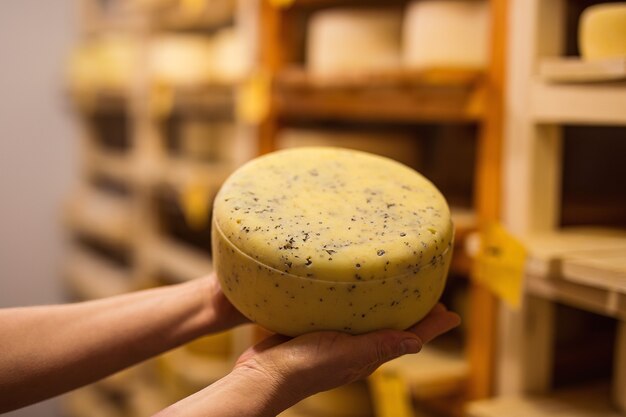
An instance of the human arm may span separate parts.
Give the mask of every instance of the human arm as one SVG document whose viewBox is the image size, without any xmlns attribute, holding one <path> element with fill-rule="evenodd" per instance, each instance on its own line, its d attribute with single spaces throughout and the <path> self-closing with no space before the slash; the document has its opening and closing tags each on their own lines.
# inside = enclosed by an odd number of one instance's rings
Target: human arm
<svg viewBox="0 0 626 417">
<path fill-rule="evenodd" d="M 57 395 L 94 381 L 206 334 L 221 331 L 247 321 L 225 298 L 214 275 L 182 284 L 159 288 L 93 301 L 61 305 L 0 309 L 0 409 L 1 413 Z"/>
<path fill-rule="evenodd" d="M 425 343 L 458 325 L 460 320 L 457 315 L 446 310 L 442 305 L 438 305 L 420 322 L 406 331 L 384 330 L 356 336 L 335 332 L 322 332 L 312 333 L 291 339 L 284 336 L 274 335 L 246 351 L 239 359 L 233 371 L 221 380 L 165 409 L 157 416 L 162 417 L 197 417 L 209 415 L 219 417 L 266 417 L 275 416 L 292 405 L 313 394 L 340 386 L 368 376 L 382 364 L 404 354 L 417 353 Z"/>
</svg>

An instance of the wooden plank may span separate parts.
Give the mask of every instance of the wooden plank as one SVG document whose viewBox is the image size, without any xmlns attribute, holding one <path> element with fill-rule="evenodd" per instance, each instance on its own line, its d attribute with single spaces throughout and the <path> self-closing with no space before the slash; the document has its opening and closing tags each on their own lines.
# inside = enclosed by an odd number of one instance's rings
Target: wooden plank
<svg viewBox="0 0 626 417">
<path fill-rule="evenodd" d="M 279 89 L 275 92 L 276 116 L 283 120 L 317 120 L 321 119 L 359 121 L 403 122 L 430 121 L 476 121 L 482 118 L 485 106 L 484 90 L 480 88 L 462 88 L 443 86 L 424 85 L 411 88 L 366 88 L 347 91 L 343 90 L 315 89 L 305 90 Z"/>
<path fill-rule="evenodd" d="M 117 245 L 128 245 L 132 242 L 133 226 L 130 200 L 107 193 L 101 192 L 86 188 L 77 193 L 68 203 L 64 215 L 66 224 L 72 229 L 90 236 Z"/>
<path fill-rule="evenodd" d="M 626 233 L 616 229 L 583 227 L 571 227 L 554 232 L 532 233 L 522 238 L 529 252 L 529 258 L 525 269 L 528 274 L 540 277 L 563 277 L 563 260 L 578 256 L 585 257 L 586 253 L 593 251 L 601 251 L 601 252 L 626 250 Z"/>
<path fill-rule="evenodd" d="M 617 324 L 617 335 L 615 343 L 615 350 L 613 370 L 614 370 L 612 385 L 612 398 L 614 403 L 622 413 L 626 414 L 626 321 L 624 319 Z"/>
<path fill-rule="evenodd" d="M 607 83 L 599 85 L 579 85 L 551 84 L 537 80 L 530 87 L 530 100 L 531 116 L 539 123 L 560 123 L 606 125 L 613 125 L 626 126 L 626 83 Z"/>
<path fill-rule="evenodd" d="M 504 91 L 507 74 L 506 49 L 508 41 L 509 0 L 490 0 L 491 14 L 491 54 L 486 83 L 486 103 L 483 122 L 479 133 L 476 166 L 475 186 L 476 194 L 475 198 L 479 227 L 493 221 L 499 220 L 501 215 L 502 163 L 502 149 L 504 122 Z M 493 390 L 494 373 L 494 361 L 497 338 L 496 330 L 497 300 L 486 288 L 472 281 L 470 289 L 470 315 L 471 319 L 468 340 L 468 355 L 470 367 L 470 382 L 468 386 L 468 395 L 471 400 L 490 396 Z"/>
<path fill-rule="evenodd" d="M 153 272 L 162 272 L 182 282 L 202 277 L 210 274 L 213 270 L 212 262 L 209 255 L 191 247 L 185 244 L 170 240 L 160 239 L 153 244 L 149 251 L 149 257 Z"/>
<path fill-rule="evenodd" d="M 524 392 L 532 394 L 546 394 L 551 390 L 553 369 L 556 328 L 556 306 L 552 301 L 536 297 L 528 297 L 525 309 L 526 313 L 524 327 L 523 345 L 524 377 Z"/>
<path fill-rule="evenodd" d="M 528 276 L 526 280 L 526 288 L 529 294 L 555 301 L 599 314 L 620 319 L 621 320 L 626 320 L 626 295 L 613 292 L 568 281 L 561 279 L 547 279 L 540 277 Z"/>
<path fill-rule="evenodd" d="M 332 90 L 346 90 L 370 88 L 426 86 L 469 87 L 478 86 L 485 81 L 486 74 L 481 70 L 447 68 L 405 69 L 401 68 L 390 70 L 368 71 L 359 73 L 341 74 L 329 76 L 310 74 L 302 67 L 288 67 L 277 74 L 276 85 L 278 89 L 307 90 L 325 89 Z"/>
<path fill-rule="evenodd" d="M 609 388 L 604 386 L 592 386 L 560 391 L 547 396 L 511 396 L 474 402 L 469 405 L 467 417 L 600 417 L 618 417 L 622 415 L 612 408 L 609 399 Z"/>
<path fill-rule="evenodd" d="M 547 58 L 541 61 L 539 69 L 539 74 L 541 78 L 549 82 L 562 83 L 583 83 L 607 81 L 617 81 L 626 79 L 626 57 L 602 60 L 584 60 L 577 57 L 567 57 L 563 58 Z"/>
<path fill-rule="evenodd" d="M 65 262 L 64 273 L 65 281 L 68 286 L 71 293 L 77 296 L 82 300 L 88 300 L 109 297 L 129 292 L 138 289 L 137 285 L 133 282 L 131 271 L 106 260 L 106 259 L 79 247 L 73 247 L 70 251 L 68 258 Z"/>
<path fill-rule="evenodd" d="M 566 280 L 622 293 L 626 294 L 626 238 L 624 244 L 624 249 L 608 250 L 595 250 L 569 257 L 563 261 L 563 276 Z"/>
</svg>

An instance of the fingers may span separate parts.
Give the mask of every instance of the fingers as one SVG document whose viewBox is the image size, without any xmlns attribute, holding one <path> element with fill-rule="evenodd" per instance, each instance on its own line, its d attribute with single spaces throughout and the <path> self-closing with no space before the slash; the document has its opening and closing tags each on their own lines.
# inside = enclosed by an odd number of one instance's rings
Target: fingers
<svg viewBox="0 0 626 417">
<path fill-rule="evenodd" d="M 444 333 L 458 326 L 461 321 L 459 316 L 455 313 L 448 311 L 443 304 L 437 304 L 425 318 L 415 325 L 408 329 L 408 331 L 416 335 L 423 343 L 427 343 Z"/>
</svg>

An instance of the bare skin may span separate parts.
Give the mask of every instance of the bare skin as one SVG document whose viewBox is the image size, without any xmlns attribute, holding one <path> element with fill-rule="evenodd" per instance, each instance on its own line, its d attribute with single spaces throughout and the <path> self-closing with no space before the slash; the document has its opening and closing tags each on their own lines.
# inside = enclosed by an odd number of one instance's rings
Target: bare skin
<svg viewBox="0 0 626 417">
<path fill-rule="evenodd" d="M 231 328 L 248 321 L 225 299 L 215 276 L 183 284 L 150 290 L 94 301 L 64 305 L 3 309 L 0 314 L 0 413 L 8 411 L 52 397 L 97 380 L 204 335 Z M 317 332 L 294 338 L 274 335 L 244 352 L 230 374 L 219 381 L 162 411 L 159 415 L 176 416 L 273 416 L 306 397 L 365 377 L 385 362 L 401 355 L 418 352 L 424 343 L 460 324 L 459 317 L 439 304 L 426 318 L 407 331 L 385 330 L 357 336 L 336 332 Z"/>
</svg>

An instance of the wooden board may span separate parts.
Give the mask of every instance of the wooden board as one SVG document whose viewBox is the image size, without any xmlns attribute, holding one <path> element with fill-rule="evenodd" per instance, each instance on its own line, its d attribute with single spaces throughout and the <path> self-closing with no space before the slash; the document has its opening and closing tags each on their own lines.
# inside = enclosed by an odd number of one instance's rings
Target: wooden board
<svg viewBox="0 0 626 417">
<path fill-rule="evenodd" d="M 274 89 L 274 98 L 278 119 L 297 120 L 328 119 L 337 120 L 401 122 L 430 121 L 477 121 L 483 116 L 485 104 L 485 93 L 481 74 L 474 72 L 441 71 L 405 72 L 366 74 L 333 78 L 313 78 L 299 72 L 292 73 L 288 72 L 279 74 Z"/>
<path fill-rule="evenodd" d="M 513 396 L 475 402 L 470 404 L 468 408 L 468 417 L 590 417 L 621 417 L 620 413 L 612 408 L 609 398 L 609 389 L 605 386 L 591 386 L 559 392 L 546 396 Z"/>
<path fill-rule="evenodd" d="M 546 279 L 543 277 L 528 276 L 526 280 L 526 289 L 529 294 L 555 301 L 599 314 L 617 318 L 621 320 L 626 320 L 626 295 L 603 289 L 556 278 L 552 279 Z"/>
<path fill-rule="evenodd" d="M 191 247 L 183 243 L 171 240 L 162 239 L 153 244 L 149 251 L 149 256 L 155 272 L 162 272 L 182 282 L 202 277 L 210 274 L 213 270 L 212 262 L 209 255 Z"/>
<path fill-rule="evenodd" d="M 626 295 L 626 246 L 622 249 L 606 250 L 594 250 L 579 254 L 569 257 L 563 261 L 563 276 L 566 280 L 621 293 Z"/>
<path fill-rule="evenodd" d="M 626 57 L 604 60 L 583 60 L 577 57 L 573 58 L 568 57 L 566 58 L 560 58 L 544 59 L 540 64 L 539 69 L 539 73 L 542 78 L 547 81 L 559 83 L 579 83 L 600 82 L 626 80 Z"/>
<path fill-rule="evenodd" d="M 578 85 L 554 84 L 538 81 L 531 84 L 530 89 L 530 100 L 531 116 L 540 123 L 613 125 L 626 126 L 626 83 L 605 83 L 597 85 L 583 84 Z"/>
<path fill-rule="evenodd" d="M 590 251 L 601 252 L 626 250 L 626 232 L 615 229 L 604 228 L 570 227 L 559 231 L 529 234 L 522 238 L 529 252 L 529 257 L 526 267 L 526 272 L 531 275 L 539 277 L 563 277 L 563 261 L 572 257 L 583 256 Z"/>
<path fill-rule="evenodd" d="M 132 216 L 130 201 L 126 198 L 88 188 L 83 188 L 68 202 L 65 212 L 65 220 L 67 225 L 76 231 L 112 244 L 129 245 L 133 237 Z"/>
<path fill-rule="evenodd" d="M 72 247 L 65 263 L 64 272 L 65 281 L 68 286 L 71 293 L 77 296 L 82 300 L 87 300 L 103 298 L 122 294 L 133 290 L 138 289 L 132 279 L 132 275 L 130 271 L 107 260 L 106 259 L 79 247 Z"/>
</svg>

